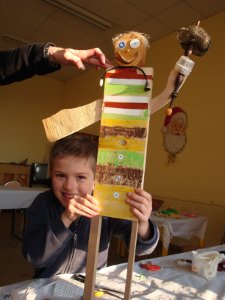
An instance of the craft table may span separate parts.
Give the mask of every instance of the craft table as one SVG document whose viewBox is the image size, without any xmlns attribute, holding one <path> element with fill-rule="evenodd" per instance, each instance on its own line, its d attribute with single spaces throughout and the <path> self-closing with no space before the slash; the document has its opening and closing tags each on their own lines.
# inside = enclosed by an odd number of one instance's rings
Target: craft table
<svg viewBox="0 0 225 300">
<path fill-rule="evenodd" d="M 28 208 L 27 207 L 31 204 L 38 194 L 46 190 L 47 189 L 41 188 L 20 187 L 13 188 L 11 187 L 2 187 L 4 186 L 0 187 L 0 210 L 9 209 L 14 209 L 12 210 Z"/>
<path fill-rule="evenodd" d="M 162 269 L 158 271 L 150 271 L 140 268 L 139 262 L 134 263 L 134 268 L 131 291 L 131 300 L 184 300 L 195 300 L 199 299 L 204 300 L 225 300 L 225 272 L 218 272 L 215 278 L 208 280 L 198 274 L 191 271 L 191 264 L 185 265 L 177 265 L 177 259 L 192 259 L 192 252 L 184 253 L 151 259 L 152 264 L 158 264 Z M 45 299 L 58 300 L 81 300 L 82 297 L 74 296 L 73 292 L 65 297 L 69 290 L 68 288 L 61 289 L 57 289 L 57 295 L 54 295 L 56 287 L 60 280 L 69 285 L 81 287 L 81 284 L 71 279 L 71 274 L 65 274 L 54 278 L 50 278 L 31 280 L 0 287 L 0 299 L 11 300 L 41 300 Z M 96 283 L 97 285 L 123 292 L 125 287 L 125 281 L 127 269 L 127 263 L 108 267 L 97 272 L 97 278 Z M 225 244 L 200 250 L 202 252 L 215 251 L 225 251 Z M 100 298 L 95 299 L 108 300 L 116 300 L 116 296 L 110 296 L 105 294 Z M 118 294 L 119 299 L 123 299 L 123 295 Z"/>
<path fill-rule="evenodd" d="M 175 218 L 169 217 L 159 217 L 153 213 L 150 218 L 161 230 L 161 235 L 163 247 L 162 250 L 162 256 L 168 255 L 169 244 L 173 237 L 179 237 L 184 239 L 189 240 L 193 237 L 199 238 L 199 245 L 201 249 L 204 245 L 204 239 L 208 221 L 207 217 L 202 216 L 192 217 Z"/>
</svg>

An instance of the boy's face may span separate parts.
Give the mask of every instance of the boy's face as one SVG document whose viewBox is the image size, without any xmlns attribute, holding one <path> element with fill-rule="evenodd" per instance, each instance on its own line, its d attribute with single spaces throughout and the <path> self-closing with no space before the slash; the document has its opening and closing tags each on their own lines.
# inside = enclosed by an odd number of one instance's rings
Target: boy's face
<svg viewBox="0 0 225 300">
<path fill-rule="evenodd" d="M 83 197 L 87 194 L 91 194 L 93 190 L 94 186 L 94 173 L 92 167 L 94 164 L 94 158 L 82 158 L 70 156 L 65 156 L 56 158 L 53 164 L 53 168 L 51 172 L 53 190 L 57 198 L 64 207 L 66 207 L 68 202 L 72 198 L 76 195 Z"/>
</svg>

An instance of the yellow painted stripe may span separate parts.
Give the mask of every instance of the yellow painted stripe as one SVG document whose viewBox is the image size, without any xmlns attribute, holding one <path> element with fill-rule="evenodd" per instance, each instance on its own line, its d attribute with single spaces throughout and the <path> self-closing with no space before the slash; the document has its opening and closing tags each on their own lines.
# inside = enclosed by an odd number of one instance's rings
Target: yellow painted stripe
<svg viewBox="0 0 225 300">
<path fill-rule="evenodd" d="M 130 128 L 136 127 L 143 128 L 147 128 L 148 124 L 148 120 L 118 120 L 114 119 L 102 118 L 101 122 L 101 126 L 110 126 L 108 127 L 118 126 Z"/>
<path fill-rule="evenodd" d="M 106 136 L 108 137 L 100 137 L 99 140 L 99 148 L 118 149 L 142 152 L 146 151 L 145 150 L 146 143 L 146 139 L 131 138 L 127 138 L 122 136 L 114 136 L 110 137 Z"/>
<path fill-rule="evenodd" d="M 123 219 L 132 220 L 137 220 L 130 211 L 129 206 L 129 205 L 125 203 L 126 196 L 127 192 L 130 192 L 134 190 L 133 188 L 125 186 L 121 186 L 107 185 L 96 184 L 95 186 L 94 193 L 94 197 L 99 201 L 101 210 L 100 213 L 101 216 L 105 216 Z"/>
</svg>

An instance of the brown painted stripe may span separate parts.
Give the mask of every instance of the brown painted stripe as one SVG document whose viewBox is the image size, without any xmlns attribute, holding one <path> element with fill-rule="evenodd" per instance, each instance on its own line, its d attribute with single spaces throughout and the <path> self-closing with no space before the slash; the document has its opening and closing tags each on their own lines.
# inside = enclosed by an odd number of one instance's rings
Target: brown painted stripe
<svg viewBox="0 0 225 300">
<path fill-rule="evenodd" d="M 100 129 L 100 137 L 112 136 L 116 136 L 121 135 L 119 136 L 124 136 L 124 138 L 137 138 L 141 139 L 146 138 L 147 132 L 147 128 L 133 127 L 135 128 L 128 128 L 120 126 L 111 126 L 113 127 L 107 126 L 101 126 Z"/>
<path fill-rule="evenodd" d="M 96 182 L 99 184 L 119 185 L 124 186 L 130 186 L 134 188 L 140 188 L 141 186 L 142 181 L 143 177 L 143 170 L 141 169 L 134 168 L 109 165 L 101 165 L 97 164 L 96 167 Z"/>
<path fill-rule="evenodd" d="M 128 103 L 120 102 L 122 103 L 118 102 L 104 102 L 104 106 L 107 107 L 119 108 L 130 109 L 148 109 L 148 103 Z"/>
</svg>

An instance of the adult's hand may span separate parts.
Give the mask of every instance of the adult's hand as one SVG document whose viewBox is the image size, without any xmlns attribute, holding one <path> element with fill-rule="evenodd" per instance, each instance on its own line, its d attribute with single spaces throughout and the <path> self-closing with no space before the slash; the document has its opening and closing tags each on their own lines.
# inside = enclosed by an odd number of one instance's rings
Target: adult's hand
<svg viewBox="0 0 225 300">
<path fill-rule="evenodd" d="M 107 68 L 112 67 L 112 65 L 110 61 L 106 58 L 104 54 L 99 48 L 95 48 L 86 50 L 79 50 L 68 48 L 62 48 L 58 47 L 50 46 L 48 52 L 48 57 L 50 61 L 61 64 L 66 65 L 70 65 L 82 70 L 85 70 L 85 66 L 90 65 L 94 65 L 98 67 Z"/>
</svg>

